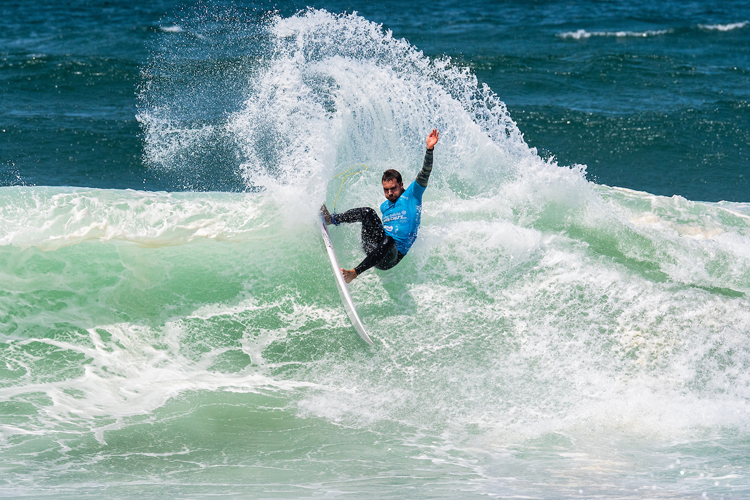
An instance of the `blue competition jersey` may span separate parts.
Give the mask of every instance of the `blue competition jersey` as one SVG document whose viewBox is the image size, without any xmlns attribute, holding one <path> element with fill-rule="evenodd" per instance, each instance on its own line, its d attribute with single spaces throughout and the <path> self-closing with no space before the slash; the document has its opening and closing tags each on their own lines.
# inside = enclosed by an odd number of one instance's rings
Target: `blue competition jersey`
<svg viewBox="0 0 750 500">
<path fill-rule="evenodd" d="M 387 200 L 382 203 L 380 208 L 383 215 L 382 219 L 385 232 L 395 240 L 399 252 L 405 255 L 416 239 L 421 220 L 422 196 L 426 188 L 419 185 L 416 181 L 411 183 L 395 203 Z"/>
</svg>

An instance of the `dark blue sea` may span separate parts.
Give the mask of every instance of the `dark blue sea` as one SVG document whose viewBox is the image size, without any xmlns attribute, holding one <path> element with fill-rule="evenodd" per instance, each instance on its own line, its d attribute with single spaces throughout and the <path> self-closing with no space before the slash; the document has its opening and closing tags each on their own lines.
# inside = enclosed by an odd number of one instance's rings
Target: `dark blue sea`
<svg viewBox="0 0 750 500">
<path fill-rule="evenodd" d="M 678 1 L 320 2 L 7 0 L 0 9 L 0 497 L 111 498 L 747 498 L 750 493 L 750 1 Z M 317 226 L 316 212 L 322 201 L 339 210 L 381 204 L 380 173 L 396 167 L 409 183 L 421 166 L 425 137 L 434 127 L 440 130 L 418 241 L 394 271 L 368 271 L 349 286 L 374 347 L 361 342 L 343 311 Z M 341 264 L 351 268 L 363 258 L 357 227 L 330 228 Z"/>
</svg>

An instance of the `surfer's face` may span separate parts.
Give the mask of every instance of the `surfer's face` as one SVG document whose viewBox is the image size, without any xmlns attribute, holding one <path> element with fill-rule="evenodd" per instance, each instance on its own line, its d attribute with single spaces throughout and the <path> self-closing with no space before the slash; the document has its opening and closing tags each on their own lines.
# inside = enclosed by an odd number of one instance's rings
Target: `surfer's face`
<svg viewBox="0 0 750 500">
<path fill-rule="evenodd" d="M 398 199 L 404 191 L 403 184 L 398 182 L 394 179 L 382 181 L 382 183 L 385 197 L 390 201 L 393 202 L 397 201 Z"/>
</svg>

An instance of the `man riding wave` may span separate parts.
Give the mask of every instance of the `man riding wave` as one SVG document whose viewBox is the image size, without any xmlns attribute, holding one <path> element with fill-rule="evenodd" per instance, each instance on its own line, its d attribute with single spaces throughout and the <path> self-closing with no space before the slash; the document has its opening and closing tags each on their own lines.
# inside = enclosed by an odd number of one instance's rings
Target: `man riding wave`
<svg viewBox="0 0 750 500">
<path fill-rule="evenodd" d="M 371 267 L 383 270 L 391 269 L 401 261 L 416 240 L 421 218 L 422 196 L 427 186 L 433 163 L 433 150 L 439 139 L 439 132 L 434 128 L 426 139 L 427 148 L 422 168 L 408 188 L 404 189 L 401 174 L 393 169 L 386 170 L 382 177 L 382 185 L 386 199 L 380 207 L 383 216 L 382 223 L 374 209 L 367 207 L 355 208 L 339 214 L 330 214 L 324 204 L 320 209 L 326 224 L 336 224 L 362 222 L 361 236 L 363 249 L 367 255 L 363 261 L 353 269 L 340 269 L 347 284 Z"/>
</svg>

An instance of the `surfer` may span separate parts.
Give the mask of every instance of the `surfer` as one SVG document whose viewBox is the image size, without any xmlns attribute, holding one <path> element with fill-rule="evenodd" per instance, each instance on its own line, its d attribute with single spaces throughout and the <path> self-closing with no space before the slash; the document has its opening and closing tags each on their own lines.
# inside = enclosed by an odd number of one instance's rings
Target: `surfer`
<svg viewBox="0 0 750 500">
<path fill-rule="evenodd" d="M 408 188 L 404 189 L 401 174 L 393 169 L 385 170 L 381 180 L 386 200 L 380 206 L 383 217 L 382 221 L 375 211 L 369 207 L 355 208 L 339 214 L 330 214 L 324 204 L 320 209 L 326 224 L 354 223 L 358 222 L 362 223 L 361 238 L 366 257 L 359 265 L 352 269 L 340 269 L 347 284 L 371 267 L 386 271 L 397 265 L 406 254 L 416 239 L 421 219 L 422 196 L 427 186 L 433 163 L 433 150 L 439 139 L 438 129 L 433 129 L 426 139 L 427 148 L 421 170 Z"/>
</svg>

